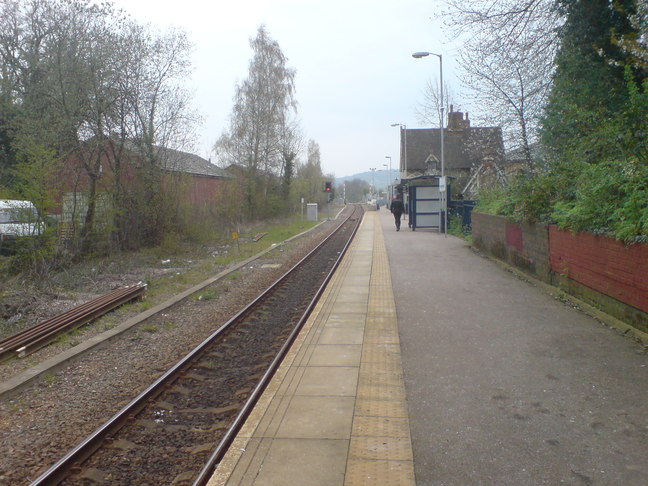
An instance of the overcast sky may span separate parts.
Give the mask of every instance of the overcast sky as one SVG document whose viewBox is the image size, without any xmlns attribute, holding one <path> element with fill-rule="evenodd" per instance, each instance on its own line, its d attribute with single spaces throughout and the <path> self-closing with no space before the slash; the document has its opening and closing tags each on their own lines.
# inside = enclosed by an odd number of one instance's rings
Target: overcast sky
<svg viewBox="0 0 648 486">
<path fill-rule="evenodd" d="M 423 99 L 423 91 L 428 80 L 439 78 L 439 61 L 435 56 L 416 60 L 410 55 L 416 51 L 432 51 L 443 55 L 444 83 L 458 93 L 453 71 L 456 49 L 444 36 L 434 14 L 443 6 L 439 0 L 114 0 L 115 4 L 136 19 L 159 27 L 178 26 L 186 30 L 195 47 L 191 85 L 195 92 L 196 106 L 205 119 L 196 153 L 209 159 L 212 146 L 227 127 L 236 83 L 246 78 L 252 53 L 248 40 L 255 35 L 259 25 L 264 24 L 271 38 L 277 41 L 288 61 L 288 66 L 296 70 L 296 99 L 299 104 L 298 114 L 306 139 L 315 140 L 320 146 L 323 171 L 339 177 L 367 171 L 371 168 L 384 169 L 391 155 L 393 170 L 397 169 L 399 153 L 399 129 L 390 127 L 391 123 L 402 123 L 412 128 L 420 126 L 415 111 Z"/>
</svg>

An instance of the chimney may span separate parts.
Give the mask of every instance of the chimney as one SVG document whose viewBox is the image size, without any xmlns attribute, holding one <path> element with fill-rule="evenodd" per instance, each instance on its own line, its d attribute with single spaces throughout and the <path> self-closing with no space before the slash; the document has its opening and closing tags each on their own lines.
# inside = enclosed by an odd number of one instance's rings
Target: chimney
<svg viewBox="0 0 648 486">
<path fill-rule="evenodd" d="M 450 110 L 448 114 L 447 126 L 448 130 L 462 130 L 466 127 L 463 118 L 463 112 L 455 112 L 453 105 L 450 105 Z M 468 124 L 469 127 L 469 121 Z"/>
</svg>

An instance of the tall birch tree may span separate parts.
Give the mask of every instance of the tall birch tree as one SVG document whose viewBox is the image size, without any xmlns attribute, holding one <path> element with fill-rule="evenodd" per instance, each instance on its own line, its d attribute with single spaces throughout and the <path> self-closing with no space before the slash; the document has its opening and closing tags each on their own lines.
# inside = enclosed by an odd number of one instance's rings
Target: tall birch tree
<svg viewBox="0 0 648 486">
<path fill-rule="evenodd" d="M 264 25 L 258 28 L 256 37 L 250 40 L 253 56 L 249 65 L 248 78 L 241 82 L 236 88 L 229 130 L 223 134 L 217 143 L 216 150 L 222 164 L 227 165 L 235 164 L 242 167 L 243 183 L 248 216 L 253 219 L 268 212 L 269 207 L 263 207 L 272 191 L 272 186 L 281 174 L 282 166 L 285 167 L 285 136 L 290 136 L 291 131 L 287 130 L 292 112 L 296 109 L 294 77 L 295 70 L 287 66 L 287 60 L 278 43 L 270 37 Z"/>
</svg>

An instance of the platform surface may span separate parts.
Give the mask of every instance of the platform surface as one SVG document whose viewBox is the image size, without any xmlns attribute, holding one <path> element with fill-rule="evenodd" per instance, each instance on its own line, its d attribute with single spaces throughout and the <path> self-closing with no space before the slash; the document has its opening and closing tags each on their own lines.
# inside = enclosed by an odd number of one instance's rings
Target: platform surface
<svg viewBox="0 0 648 486">
<path fill-rule="evenodd" d="M 503 485 L 605 485 L 646 486 L 648 475 L 648 356 L 645 349 L 575 308 L 473 251 L 465 241 L 430 230 L 409 231 L 406 220 L 396 233 L 392 216 L 383 209 L 368 212 L 353 244 L 286 360 L 211 480 L 210 485 L 417 485 L 428 486 Z"/>
<path fill-rule="evenodd" d="M 317 306 L 259 403 L 221 462 L 208 485 L 282 485 L 293 484 L 317 486 L 346 485 L 414 485 L 414 470 L 395 309 L 388 262 L 378 212 L 368 212 L 355 239 Z"/>
</svg>

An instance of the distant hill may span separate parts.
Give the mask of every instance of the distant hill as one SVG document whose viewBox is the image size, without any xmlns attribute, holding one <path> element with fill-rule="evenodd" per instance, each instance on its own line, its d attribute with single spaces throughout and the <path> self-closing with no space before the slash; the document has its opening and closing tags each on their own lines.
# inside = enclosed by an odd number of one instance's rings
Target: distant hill
<svg viewBox="0 0 648 486">
<path fill-rule="evenodd" d="M 355 174 L 350 176 L 340 177 L 335 179 L 335 186 L 339 185 L 346 181 L 357 179 L 363 180 L 364 181 L 371 185 L 375 183 L 377 189 L 382 190 L 386 190 L 389 184 L 389 172 L 388 168 L 383 170 L 376 170 L 375 173 L 371 171 Z M 392 177 L 395 178 L 399 177 L 398 171 L 393 169 L 392 170 Z"/>
</svg>

